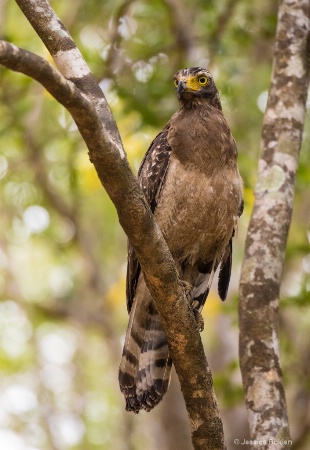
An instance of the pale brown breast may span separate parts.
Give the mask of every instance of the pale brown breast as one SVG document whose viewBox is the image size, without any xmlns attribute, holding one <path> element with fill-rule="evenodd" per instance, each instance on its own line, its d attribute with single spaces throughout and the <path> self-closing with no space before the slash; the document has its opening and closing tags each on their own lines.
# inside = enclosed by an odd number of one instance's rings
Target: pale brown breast
<svg viewBox="0 0 310 450">
<path fill-rule="evenodd" d="M 163 233 L 173 256 L 181 262 L 186 261 L 193 265 L 198 262 L 206 262 L 221 258 L 223 252 L 227 246 L 233 232 L 242 196 L 242 182 L 238 170 L 225 166 L 219 167 L 216 173 L 209 175 L 197 170 L 193 164 L 184 164 L 172 153 L 167 175 L 160 200 L 155 211 L 155 218 Z"/>
<path fill-rule="evenodd" d="M 155 217 L 164 234 L 173 256 L 181 261 L 187 261 L 191 264 L 220 260 L 227 246 L 237 222 L 238 213 L 242 199 L 242 182 L 237 165 L 237 151 L 235 141 L 221 110 L 208 105 L 188 111 L 181 108 L 171 119 L 167 137 L 171 150 L 171 154 L 169 166 L 161 197 L 155 213 Z"/>
<path fill-rule="evenodd" d="M 167 135 L 167 139 L 173 153 L 186 167 L 193 166 L 195 171 L 201 171 L 206 174 L 211 174 L 216 173 L 221 166 L 237 168 L 237 151 L 236 144 L 228 125 L 221 111 L 208 105 L 204 107 L 189 111 L 181 109 L 172 117 Z"/>
</svg>

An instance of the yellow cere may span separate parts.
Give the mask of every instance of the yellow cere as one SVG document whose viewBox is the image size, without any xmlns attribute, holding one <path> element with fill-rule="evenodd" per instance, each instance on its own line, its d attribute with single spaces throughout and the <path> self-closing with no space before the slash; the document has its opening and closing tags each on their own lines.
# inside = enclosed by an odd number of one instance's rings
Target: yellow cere
<svg viewBox="0 0 310 450">
<path fill-rule="evenodd" d="M 208 80 L 207 76 L 203 75 L 196 75 L 194 76 L 185 78 L 181 78 L 181 80 L 186 82 L 188 88 L 195 91 L 196 90 L 200 89 L 202 86 L 206 86 L 208 84 Z M 179 80 L 175 80 L 175 84 L 177 87 Z"/>
</svg>

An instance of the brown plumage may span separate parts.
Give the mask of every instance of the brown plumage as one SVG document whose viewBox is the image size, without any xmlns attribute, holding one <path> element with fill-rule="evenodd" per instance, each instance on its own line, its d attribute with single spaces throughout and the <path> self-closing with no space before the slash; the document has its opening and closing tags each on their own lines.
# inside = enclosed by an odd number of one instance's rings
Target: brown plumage
<svg viewBox="0 0 310 450">
<path fill-rule="evenodd" d="M 223 115 L 219 95 L 211 75 L 206 69 L 195 67 L 178 71 L 174 79 L 180 106 L 163 130 L 152 142 L 142 162 L 139 172 L 139 180 L 146 198 L 166 240 L 177 267 L 181 279 L 191 286 L 190 298 L 195 311 L 200 312 L 206 300 L 216 268 L 220 265 L 218 288 L 220 299 L 225 300 L 230 279 L 232 255 L 232 241 L 243 206 L 242 193 L 242 182 L 237 165 L 237 151 L 234 139 Z M 126 410 L 138 413 L 140 409 L 150 410 L 160 401 L 168 388 L 172 363 L 167 342 L 156 307 L 146 286 L 134 251 L 129 242 L 128 251 L 127 292 L 127 305 L 130 317 L 119 373 L 119 383 L 126 400 Z"/>
</svg>

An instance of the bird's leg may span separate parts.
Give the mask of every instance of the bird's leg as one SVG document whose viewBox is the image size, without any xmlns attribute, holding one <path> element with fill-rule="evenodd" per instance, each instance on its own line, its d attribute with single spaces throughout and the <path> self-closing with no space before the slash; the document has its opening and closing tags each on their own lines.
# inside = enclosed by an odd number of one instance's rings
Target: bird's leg
<svg viewBox="0 0 310 450">
<path fill-rule="evenodd" d="M 199 332 L 202 332 L 204 328 L 204 320 L 199 310 L 199 302 L 196 300 L 193 301 L 191 296 L 192 290 L 193 288 L 191 284 L 183 280 L 180 280 L 180 283 L 191 306 L 193 310 L 196 321 L 198 326 Z"/>
<path fill-rule="evenodd" d="M 202 332 L 204 328 L 204 320 L 198 308 L 199 308 L 199 302 L 196 300 L 194 300 L 191 304 L 194 314 L 198 327 L 199 332 Z"/>
<path fill-rule="evenodd" d="M 191 293 L 193 288 L 191 284 L 185 281 L 180 279 L 180 283 L 184 292 L 185 292 L 186 297 L 189 302 L 190 304 L 192 300 L 191 296 Z"/>
</svg>

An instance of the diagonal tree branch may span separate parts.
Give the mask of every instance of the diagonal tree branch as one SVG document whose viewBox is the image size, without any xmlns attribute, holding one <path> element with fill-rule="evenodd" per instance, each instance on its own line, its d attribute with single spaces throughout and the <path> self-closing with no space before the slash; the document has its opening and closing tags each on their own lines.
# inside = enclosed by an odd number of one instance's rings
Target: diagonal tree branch
<svg viewBox="0 0 310 450">
<path fill-rule="evenodd" d="M 30 52 L 22 50 L 1 40 L 0 45 L 0 63 L 11 69 L 24 73 L 40 82 L 56 99 L 68 109 L 75 121 L 88 147 L 91 160 L 94 164 L 100 179 L 116 207 L 120 222 L 136 251 L 148 286 L 160 313 L 182 389 L 190 419 L 194 449 L 224 449 L 222 424 L 213 387 L 212 376 L 206 360 L 196 323 L 191 309 L 180 285 L 174 262 L 158 227 L 155 222 L 136 178 L 131 171 L 124 153 L 121 153 L 104 129 L 93 105 L 79 89 L 70 81 L 65 79 L 61 74 L 42 58 Z"/>
<path fill-rule="evenodd" d="M 106 132 L 109 133 L 120 153 L 124 153 L 121 140 L 118 129 L 108 104 L 103 93 L 82 56 L 74 41 L 65 27 L 49 4 L 47 0 L 37 0 L 33 1 L 27 0 L 16 0 L 16 2 L 52 56 L 59 71 L 66 79 L 70 80 L 83 92 L 91 99 L 92 103 L 97 108 L 97 113 L 105 127 Z"/>
<path fill-rule="evenodd" d="M 85 95 L 76 87 L 74 83 L 68 80 L 49 63 L 43 58 L 33 53 L 18 47 L 5 41 L 1 40 L 0 43 L 0 61 L 2 65 L 10 69 L 27 75 L 42 84 L 49 93 L 67 109 L 72 108 L 77 103 L 86 108 L 91 109 L 92 105 Z"/>
<path fill-rule="evenodd" d="M 136 251 L 148 286 L 160 313 L 182 389 L 189 415 L 193 442 L 195 449 L 225 449 L 223 430 L 213 386 L 211 371 L 208 366 L 194 316 L 180 284 L 174 262 L 160 231 L 155 222 L 136 178 L 131 171 L 126 158 L 113 117 L 99 88 L 94 87 L 93 78 L 79 52 L 72 47 L 72 41 L 67 32 L 46 1 L 19 1 L 25 14 L 31 23 L 36 25 L 36 30 L 48 46 L 63 76 L 42 58 L 5 42 L 0 42 L 0 63 L 11 69 L 24 73 L 40 82 L 72 115 L 88 147 L 91 160 L 94 164 L 100 179 L 117 209 L 120 222 Z"/>
<path fill-rule="evenodd" d="M 254 208 L 248 231 L 246 246 L 246 253 L 241 276 L 239 312 L 240 328 L 240 361 L 251 435 L 252 439 L 258 439 L 267 442 L 260 449 L 271 448 L 275 450 L 291 448 L 286 402 L 283 388 L 278 346 L 278 320 L 279 294 L 287 237 L 292 214 L 296 173 L 305 117 L 307 92 L 309 84 L 308 49 L 310 0 L 282 0 L 279 7 L 272 79 L 262 133 L 262 153 L 259 163 L 258 181 L 256 187 Z M 273 439 L 273 446 L 269 446 L 269 439 Z"/>
</svg>

